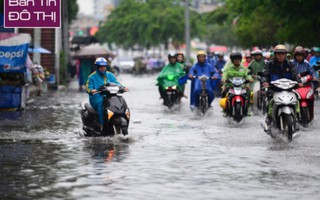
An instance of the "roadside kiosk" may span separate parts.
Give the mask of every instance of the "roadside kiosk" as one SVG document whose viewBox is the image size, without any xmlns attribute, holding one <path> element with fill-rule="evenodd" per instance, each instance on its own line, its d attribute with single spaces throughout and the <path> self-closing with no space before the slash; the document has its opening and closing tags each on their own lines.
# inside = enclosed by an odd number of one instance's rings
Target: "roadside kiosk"
<svg viewBox="0 0 320 200">
<path fill-rule="evenodd" d="M 27 72 L 26 61 L 28 52 L 28 48 L 31 38 L 29 34 L 0 33 L 0 110 L 21 110 L 25 108 L 26 96 L 27 77 Z"/>
</svg>

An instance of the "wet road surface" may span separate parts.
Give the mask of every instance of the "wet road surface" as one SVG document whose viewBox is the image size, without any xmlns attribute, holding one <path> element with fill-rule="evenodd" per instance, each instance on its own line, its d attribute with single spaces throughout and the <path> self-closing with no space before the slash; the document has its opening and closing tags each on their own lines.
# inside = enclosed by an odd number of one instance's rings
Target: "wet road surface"
<svg viewBox="0 0 320 200">
<path fill-rule="evenodd" d="M 88 99 L 87 94 L 78 92 L 74 81 L 69 90 L 50 94 L 48 99 L 36 99 L 28 104 L 28 109 L 22 113 L 0 113 L 0 199 L 133 199 L 296 199 L 320 199 L 320 123 L 317 123 L 320 117 L 319 102 L 316 102 L 316 114 L 314 122 L 310 128 L 300 131 L 299 135 L 289 144 L 273 140 L 265 134 L 259 124 L 265 116 L 259 115 L 248 118 L 242 125 L 236 126 L 223 119 L 217 98 L 213 104 L 213 110 L 205 117 L 198 116 L 191 112 L 188 105 L 189 99 L 184 99 L 180 108 L 170 113 L 161 104 L 155 82 L 155 76 L 132 77 L 131 75 L 120 75 L 119 81 L 131 89 L 124 96 L 131 110 L 130 137 L 129 142 L 124 142 L 117 138 L 86 138 L 81 136 L 80 102 Z M 185 92 L 189 97 L 189 89 Z"/>
</svg>

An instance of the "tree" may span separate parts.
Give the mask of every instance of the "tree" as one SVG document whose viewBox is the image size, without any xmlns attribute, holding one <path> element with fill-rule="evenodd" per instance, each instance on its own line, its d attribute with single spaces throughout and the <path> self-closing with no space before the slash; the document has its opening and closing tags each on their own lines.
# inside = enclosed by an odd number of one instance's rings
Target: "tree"
<svg viewBox="0 0 320 200">
<path fill-rule="evenodd" d="M 79 10 L 79 7 L 77 3 L 77 0 L 67 0 L 68 17 L 68 21 L 70 25 L 72 21 L 72 20 L 76 19 L 77 14 Z"/>
<path fill-rule="evenodd" d="M 139 0 L 127 0 L 122 2 L 118 8 L 113 11 L 108 18 L 106 23 L 99 29 L 97 36 L 100 41 L 112 43 L 123 46 L 125 48 L 129 48 L 135 45 L 138 45 L 144 47 L 156 46 L 160 44 L 166 44 L 170 38 L 175 43 L 180 43 L 184 41 L 184 35 L 185 37 L 184 28 L 185 24 L 184 19 L 184 7 L 180 5 L 180 0 L 147 0 L 143 1 Z M 198 20 L 201 16 L 196 14 L 195 12 L 191 12 L 191 25 L 192 35 L 198 35 L 198 30 L 201 29 L 198 23 L 192 21 L 193 20 Z"/>
</svg>

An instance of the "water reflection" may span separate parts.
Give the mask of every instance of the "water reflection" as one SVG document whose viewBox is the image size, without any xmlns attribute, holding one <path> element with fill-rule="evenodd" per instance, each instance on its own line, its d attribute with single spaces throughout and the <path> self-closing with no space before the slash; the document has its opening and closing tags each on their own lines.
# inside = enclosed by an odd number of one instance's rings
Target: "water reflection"
<svg viewBox="0 0 320 200">
<path fill-rule="evenodd" d="M 97 160 L 105 162 L 120 162 L 128 156 L 129 152 L 129 143 L 126 143 L 122 141 L 117 141 L 117 139 L 112 139 L 114 140 L 102 138 L 90 138 L 86 140 L 84 140 L 84 151 L 90 152 L 91 157 L 95 160 Z"/>
</svg>

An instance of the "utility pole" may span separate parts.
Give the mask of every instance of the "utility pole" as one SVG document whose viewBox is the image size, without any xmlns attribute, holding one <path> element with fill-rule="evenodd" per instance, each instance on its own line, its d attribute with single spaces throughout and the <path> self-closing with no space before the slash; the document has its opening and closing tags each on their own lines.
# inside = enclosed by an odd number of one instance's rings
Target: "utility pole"
<svg viewBox="0 0 320 200">
<path fill-rule="evenodd" d="M 186 64 L 190 64 L 190 45 L 191 47 L 190 42 L 190 25 L 189 8 L 189 0 L 185 0 L 185 35 L 186 51 Z"/>
</svg>

